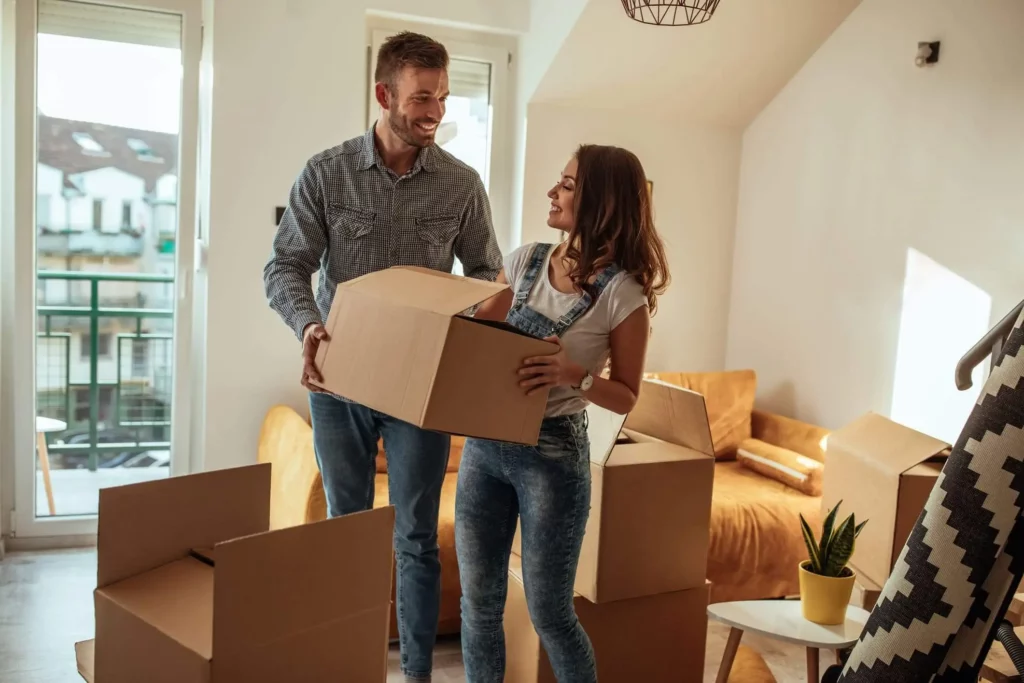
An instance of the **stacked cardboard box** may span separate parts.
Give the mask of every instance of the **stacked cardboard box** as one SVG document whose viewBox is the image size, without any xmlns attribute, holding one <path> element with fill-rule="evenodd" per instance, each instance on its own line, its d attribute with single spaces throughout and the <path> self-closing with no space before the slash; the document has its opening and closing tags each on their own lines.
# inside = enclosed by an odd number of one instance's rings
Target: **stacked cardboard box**
<svg viewBox="0 0 1024 683">
<path fill-rule="evenodd" d="M 851 564 L 865 588 L 879 590 L 884 585 L 932 491 L 950 451 L 950 445 L 874 413 L 868 413 L 830 435 L 826 452 L 822 507 L 824 512 L 841 502 L 840 517 L 854 514 L 858 523 L 868 521 L 858 538 Z"/>
<path fill-rule="evenodd" d="M 278 531 L 268 531 L 271 466 L 264 464 L 107 489 L 100 491 L 98 531 L 98 586 L 95 592 L 96 639 L 75 644 L 79 672 L 89 683 L 187 683 L 313 681 L 385 682 L 386 678 L 393 550 L 394 509 L 389 507 Z"/>
<path fill-rule="evenodd" d="M 577 613 L 595 648 L 599 679 L 605 683 L 644 681 L 700 682 L 703 678 L 709 584 L 706 580 L 714 454 L 704 399 L 698 394 L 655 381 L 644 381 L 638 403 L 628 419 L 594 406 L 588 408 L 592 486 L 591 508 L 575 583 Z M 505 615 L 508 683 L 554 683 L 555 678 L 529 617 L 523 582 L 520 536 L 514 542 Z"/>
</svg>

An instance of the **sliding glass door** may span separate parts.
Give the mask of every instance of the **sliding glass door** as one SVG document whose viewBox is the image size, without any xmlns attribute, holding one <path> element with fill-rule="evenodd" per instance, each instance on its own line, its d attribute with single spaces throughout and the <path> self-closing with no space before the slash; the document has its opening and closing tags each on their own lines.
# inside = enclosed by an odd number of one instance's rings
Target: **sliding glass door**
<svg viewBox="0 0 1024 683">
<path fill-rule="evenodd" d="M 20 59 L 30 51 L 19 49 L 18 78 L 21 85 L 29 78 L 36 97 L 23 101 L 28 86 L 19 89 L 17 129 L 35 142 L 17 157 L 19 171 L 34 180 L 16 187 L 15 348 L 13 368 L 16 492 L 15 534 L 25 536 L 92 533 L 100 488 L 161 478 L 187 471 L 189 350 L 191 343 L 191 280 L 193 269 L 198 74 L 201 45 L 201 7 L 198 0 L 133 1 L 134 8 L 74 0 L 36 0 L 33 16 L 25 17 L 19 0 L 18 45 L 34 42 L 36 58 L 31 66 Z"/>
</svg>

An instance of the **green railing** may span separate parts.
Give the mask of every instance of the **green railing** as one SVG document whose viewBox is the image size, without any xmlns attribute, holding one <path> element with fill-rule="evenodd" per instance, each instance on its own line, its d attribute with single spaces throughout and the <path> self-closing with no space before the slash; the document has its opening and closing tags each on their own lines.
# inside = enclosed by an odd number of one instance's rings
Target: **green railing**
<svg viewBox="0 0 1024 683">
<path fill-rule="evenodd" d="M 44 292 L 37 305 L 37 414 L 68 422 L 66 434 L 48 434 L 48 449 L 55 468 L 87 466 L 92 471 L 99 466 L 101 456 L 169 449 L 170 399 L 173 358 L 172 330 L 173 308 L 104 305 L 112 300 L 140 302 L 146 299 L 136 291 L 135 296 L 101 297 L 101 285 L 173 288 L 174 276 L 132 273 L 105 273 L 70 271 L 38 271 L 38 281 Z M 46 283 L 66 282 L 66 296 L 55 296 Z M 88 290 L 87 305 L 71 305 L 87 297 L 70 295 L 74 287 Z M 72 398 L 88 392 L 87 417 L 82 416 L 81 404 Z M 164 349 L 164 364 L 159 367 L 152 349 Z M 116 372 L 101 373 L 101 366 L 108 370 L 110 361 L 116 364 Z M 86 382 L 79 381 L 86 364 L 89 376 Z M 72 354 L 75 339 L 80 349 L 77 357 Z M 58 368 L 56 379 L 51 374 L 55 364 Z M 162 297 L 170 306 L 173 296 Z M 112 415 L 101 415 L 105 406 Z M 52 341 L 60 350 L 54 355 Z M 54 393 L 63 394 L 55 403 Z"/>
</svg>

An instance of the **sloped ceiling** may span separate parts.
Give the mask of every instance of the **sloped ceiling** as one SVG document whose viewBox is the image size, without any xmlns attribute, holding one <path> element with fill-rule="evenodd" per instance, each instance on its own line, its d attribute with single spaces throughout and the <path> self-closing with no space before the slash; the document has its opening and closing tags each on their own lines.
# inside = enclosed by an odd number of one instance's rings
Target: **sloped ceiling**
<svg viewBox="0 0 1024 683">
<path fill-rule="evenodd" d="M 619 0 L 590 0 L 536 90 L 531 102 L 558 103 L 600 108 L 635 110 L 639 126 L 647 110 L 668 111 L 695 122 L 734 127 L 746 127 L 788 82 L 858 4 L 861 0 L 723 0 L 713 18 L 705 24 L 681 27 L 659 27 L 640 24 L 627 18 Z"/>
</svg>

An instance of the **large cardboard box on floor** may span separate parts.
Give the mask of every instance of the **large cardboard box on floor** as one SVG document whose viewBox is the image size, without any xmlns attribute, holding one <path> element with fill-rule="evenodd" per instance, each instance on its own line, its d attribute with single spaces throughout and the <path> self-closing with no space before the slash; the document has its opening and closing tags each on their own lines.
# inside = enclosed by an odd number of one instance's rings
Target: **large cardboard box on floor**
<svg viewBox="0 0 1024 683">
<path fill-rule="evenodd" d="M 581 624 L 591 639 L 597 663 L 598 680 L 604 683 L 629 683 L 646 682 L 699 683 L 703 680 L 707 625 L 707 611 L 710 584 L 706 581 L 696 588 L 596 605 L 577 594 L 573 602 Z M 519 558 L 514 555 L 510 558 L 509 585 L 505 608 L 504 624 L 507 661 L 505 683 L 557 683 L 548 658 L 530 619 Z"/>
<path fill-rule="evenodd" d="M 867 524 L 858 537 L 851 565 L 861 574 L 878 586 L 884 585 L 930 495 L 950 450 L 948 444 L 873 413 L 869 413 L 829 435 L 825 459 L 822 507 L 823 512 L 842 502 L 839 512 L 840 519 L 853 513 L 858 523 L 867 520 Z"/>
<path fill-rule="evenodd" d="M 693 588 L 705 585 L 714 469 L 714 454 L 704 398 L 700 394 L 654 380 L 643 381 L 638 401 L 628 418 L 591 404 L 588 409 L 592 485 L 590 514 L 586 528 L 574 590 L 595 604 Z M 517 529 L 512 552 L 522 555 L 521 535 Z"/>
<path fill-rule="evenodd" d="M 260 683 L 340 681 L 383 683 L 386 678 L 390 607 L 394 508 L 388 507 L 277 531 L 268 531 L 271 465 L 262 464 L 101 490 L 99 499 L 97 588 L 95 594 L 96 639 L 75 645 L 80 674 L 93 683 Z"/>
<path fill-rule="evenodd" d="M 413 267 L 392 267 L 339 284 L 326 325 L 330 340 L 320 344 L 315 362 L 323 377 L 322 388 L 401 420 L 434 431 L 532 445 L 536 444 L 547 401 L 547 391 L 529 397 L 519 385 L 518 371 L 525 357 L 555 353 L 557 346 L 522 333 L 506 323 L 480 320 L 460 314 L 509 287 L 504 285 Z"/>
</svg>

